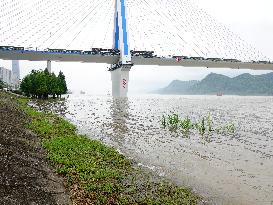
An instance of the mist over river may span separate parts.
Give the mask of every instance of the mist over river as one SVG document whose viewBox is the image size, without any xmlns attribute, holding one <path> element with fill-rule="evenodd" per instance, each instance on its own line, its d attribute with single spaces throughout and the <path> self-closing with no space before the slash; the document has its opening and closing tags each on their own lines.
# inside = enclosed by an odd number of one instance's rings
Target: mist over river
<svg viewBox="0 0 273 205">
<path fill-rule="evenodd" d="M 127 156 L 133 159 L 143 166 L 151 167 L 158 175 L 163 175 L 177 183 L 189 186 L 204 197 L 212 204 L 246 204 L 273 205 L 273 97 L 205 96 L 171 96 L 149 95 L 130 97 L 126 100 L 119 100 L 106 96 L 71 95 L 64 100 L 57 102 L 35 103 L 42 109 L 50 110 L 62 115 L 77 126 L 80 133 L 86 134 L 91 138 L 99 139 L 105 143 L 115 147 Z M 235 134 L 230 135 L 214 133 L 203 138 L 197 133 L 191 133 L 188 139 L 180 133 L 175 133 L 161 127 L 160 122 L 162 114 L 178 113 L 182 117 L 188 116 L 192 119 L 199 119 L 211 113 L 215 127 L 230 123 L 234 123 L 236 130 Z"/>
</svg>

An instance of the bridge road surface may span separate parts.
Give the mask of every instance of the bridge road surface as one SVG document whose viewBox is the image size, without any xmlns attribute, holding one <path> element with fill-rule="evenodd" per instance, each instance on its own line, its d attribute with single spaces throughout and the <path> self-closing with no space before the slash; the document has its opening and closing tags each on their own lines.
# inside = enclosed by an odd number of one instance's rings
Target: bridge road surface
<svg viewBox="0 0 273 205">
<path fill-rule="evenodd" d="M 265 70 L 273 70 L 273 63 L 261 63 L 241 62 L 221 61 L 203 60 L 183 59 L 178 61 L 174 58 L 155 57 L 151 58 L 145 58 L 141 56 L 132 56 L 132 63 L 135 65 L 147 65 L 170 66 L 195 67 L 216 68 L 223 68 L 242 69 Z M 114 56 L 106 56 L 98 54 L 99 55 L 76 54 L 56 53 L 41 51 L 0 51 L 0 59 L 7 60 L 17 60 L 40 61 L 47 61 L 47 60 L 59 62 L 72 62 L 95 63 L 99 63 L 114 64 L 118 62 L 120 58 L 118 55 Z"/>
</svg>

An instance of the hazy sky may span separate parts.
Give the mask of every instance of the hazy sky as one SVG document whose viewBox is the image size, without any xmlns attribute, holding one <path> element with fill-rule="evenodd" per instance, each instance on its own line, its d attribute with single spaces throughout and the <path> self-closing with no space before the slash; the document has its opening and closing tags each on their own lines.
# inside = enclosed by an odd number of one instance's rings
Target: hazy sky
<svg viewBox="0 0 273 205">
<path fill-rule="evenodd" d="M 272 0 L 213 0 L 194 0 L 196 4 L 220 22 L 263 53 L 268 57 L 273 60 L 273 14 L 272 12 L 273 4 Z M 241 73 L 248 72 L 255 74 L 265 73 L 269 71 L 258 71 L 242 70 L 220 69 L 193 68 L 173 67 L 140 66 L 134 66 L 130 73 L 129 94 L 144 92 L 154 90 L 165 86 L 175 79 L 184 80 L 197 80 L 201 79 L 211 72 L 221 73 L 231 76 L 235 76 Z M 52 62 L 52 68 L 53 72 L 63 71 L 67 78 L 69 89 L 78 91 L 81 90 L 96 94 L 105 94 L 111 91 L 111 81 L 110 74 L 107 70 L 108 65 L 102 64 L 70 63 L 62 63 Z M 46 62 L 33 62 L 21 61 L 21 71 L 22 77 L 28 73 L 32 69 L 46 68 Z M 0 66 L 11 67 L 11 62 L 0 60 Z"/>
</svg>

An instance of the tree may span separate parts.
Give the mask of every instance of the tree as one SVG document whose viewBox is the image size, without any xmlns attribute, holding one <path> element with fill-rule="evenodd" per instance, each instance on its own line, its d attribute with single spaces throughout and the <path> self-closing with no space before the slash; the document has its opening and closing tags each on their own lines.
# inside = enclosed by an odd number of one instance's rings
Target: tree
<svg viewBox="0 0 273 205">
<path fill-rule="evenodd" d="M 21 86 L 21 90 L 26 96 L 30 96 L 34 98 L 37 98 L 42 99 L 40 98 L 47 99 L 51 94 L 55 99 L 56 95 L 61 97 L 61 95 L 67 93 L 67 87 L 65 78 L 64 73 L 60 72 L 57 78 L 54 73 L 49 73 L 47 69 L 43 70 L 45 71 L 36 71 L 32 70 L 30 74 L 25 77 L 22 81 Z"/>
<path fill-rule="evenodd" d="M 43 72 L 38 72 L 35 79 L 37 87 L 36 88 L 36 94 L 37 94 L 39 99 L 43 98 L 47 98 L 48 96 L 48 85 L 46 77 L 46 74 Z"/>
<path fill-rule="evenodd" d="M 55 98 L 58 92 L 58 80 L 55 74 L 53 72 L 49 77 L 49 83 L 48 81 L 49 85 L 48 89 L 49 93 L 54 97 L 52 98 Z"/>
<path fill-rule="evenodd" d="M 0 89 L 3 89 L 5 86 L 4 82 L 1 80 L 0 81 Z"/>
<path fill-rule="evenodd" d="M 57 76 L 58 80 L 58 84 L 57 82 L 58 86 L 58 91 L 57 95 L 59 95 L 61 97 L 62 94 L 66 94 L 68 89 L 67 90 L 67 86 L 64 74 L 60 71 L 58 77 Z"/>
<path fill-rule="evenodd" d="M 29 97 L 32 92 L 31 91 L 32 86 L 31 77 L 30 75 L 27 75 L 23 80 L 21 83 L 20 88 L 23 93 L 25 93 L 25 95 Z"/>
</svg>

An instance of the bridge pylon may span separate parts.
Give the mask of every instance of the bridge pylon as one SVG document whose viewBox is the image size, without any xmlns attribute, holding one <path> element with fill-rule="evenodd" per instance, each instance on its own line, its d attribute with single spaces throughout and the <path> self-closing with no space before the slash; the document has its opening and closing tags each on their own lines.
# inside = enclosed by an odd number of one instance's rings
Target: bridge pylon
<svg viewBox="0 0 273 205">
<path fill-rule="evenodd" d="M 115 64 L 111 65 L 110 72 L 111 70 L 112 88 L 112 96 L 115 97 L 127 97 L 128 90 L 129 76 L 129 72 L 132 66 L 133 66 L 131 56 L 129 45 L 128 30 L 127 22 L 126 7 L 125 0 L 115 0 L 115 5 L 114 28 L 114 37 L 113 48 L 116 49 L 120 50 L 120 57 L 119 61 Z"/>
<path fill-rule="evenodd" d="M 50 74 L 51 72 L 51 60 L 47 60 L 47 69 Z"/>
</svg>

